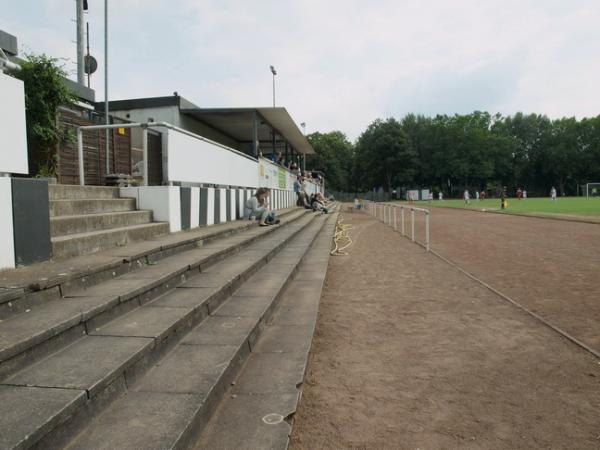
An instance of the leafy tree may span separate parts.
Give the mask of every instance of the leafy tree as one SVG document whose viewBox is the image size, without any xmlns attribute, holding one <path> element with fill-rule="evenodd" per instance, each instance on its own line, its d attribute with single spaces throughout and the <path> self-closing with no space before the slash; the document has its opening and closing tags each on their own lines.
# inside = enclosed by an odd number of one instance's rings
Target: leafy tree
<svg viewBox="0 0 600 450">
<path fill-rule="evenodd" d="M 27 55 L 27 60 L 21 64 L 22 70 L 15 75 L 24 82 L 30 171 L 41 176 L 55 176 L 57 168 L 57 147 L 60 142 L 70 138 L 68 134 L 59 124 L 57 118 L 58 107 L 72 104 L 75 99 L 64 83 L 65 72 L 58 64 L 58 60 L 44 55 Z"/>
<path fill-rule="evenodd" d="M 357 166 L 362 173 L 361 179 L 363 186 L 368 189 L 378 186 L 384 186 L 388 192 L 392 191 L 394 186 L 401 184 L 409 184 L 413 182 L 417 170 L 416 153 L 413 149 L 408 137 L 397 120 L 390 118 L 385 121 L 377 118 L 357 140 L 356 149 Z"/>
<path fill-rule="evenodd" d="M 348 191 L 352 190 L 351 176 L 353 163 L 353 145 L 341 131 L 335 131 L 327 133 L 313 133 L 307 136 L 307 138 L 315 150 L 316 154 L 307 156 L 307 165 L 315 170 L 323 171 L 326 175 L 326 181 L 328 188 L 340 191 Z"/>
</svg>

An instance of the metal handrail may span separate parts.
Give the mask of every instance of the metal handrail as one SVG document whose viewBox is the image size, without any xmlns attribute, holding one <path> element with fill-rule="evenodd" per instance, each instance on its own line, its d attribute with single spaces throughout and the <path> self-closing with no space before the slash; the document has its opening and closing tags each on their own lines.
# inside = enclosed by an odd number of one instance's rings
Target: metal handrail
<svg viewBox="0 0 600 450">
<path fill-rule="evenodd" d="M 400 232 L 402 237 L 408 237 L 414 242 L 416 242 L 415 231 L 415 212 L 421 212 L 425 214 L 425 248 L 428 253 L 430 250 L 430 212 L 428 209 L 405 205 L 378 203 L 366 200 L 367 208 L 370 214 L 387 225 L 398 231 L 397 211 L 400 210 L 400 223 L 401 227 Z M 405 217 L 404 210 L 410 210 L 411 222 L 410 226 L 411 230 L 410 237 L 405 233 Z"/>
</svg>

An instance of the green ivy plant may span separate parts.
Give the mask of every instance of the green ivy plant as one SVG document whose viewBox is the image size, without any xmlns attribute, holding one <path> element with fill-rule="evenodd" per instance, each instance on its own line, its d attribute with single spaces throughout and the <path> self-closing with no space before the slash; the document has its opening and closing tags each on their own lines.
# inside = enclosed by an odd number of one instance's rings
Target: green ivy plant
<svg viewBox="0 0 600 450">
<path fill-rule="evenodd" d="M 58 169 L 58 158 L 57 149 L 59 144 L 72 139 L 66 129 L 60 126 L 58 119 L 58 107 L 72 105 L 77 98 L 68 90 L 64 82 L 66 74 L 58 59 L 49 57 L 43 54 L 39 55 L 28 54 L 25 61 L 20 64 L 23 69 L 14 76 L 24 81 L 28 141 L 30 166 L 38 177 L 55 177 Z"/>
</svg>

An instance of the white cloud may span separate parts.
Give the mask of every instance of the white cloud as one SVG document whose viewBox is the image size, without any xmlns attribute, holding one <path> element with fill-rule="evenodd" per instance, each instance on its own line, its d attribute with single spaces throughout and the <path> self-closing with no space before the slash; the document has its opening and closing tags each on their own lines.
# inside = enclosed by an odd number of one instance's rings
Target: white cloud
<svg viewBox="0 0 600 450">
<path fill-rule="evenodd" d="M 200 106 L 237 106 L 271 104 L 271 76 L 267 67 L 273 63 L 277 68 L 277 104 L 286 106 L 298 122 L 306 122 L 309 131 L 340 129 L 354 138 L 375 118 L 415 111 L 428 114 L 466 112 L 476 109 L 513 113 L 520 110 L 556 115 L 597 115 L 600 102 L 600 87 L 596 80 L 600 67 L 600 26 L 600 3 L 596 0 L 420 0 L 381 0 L 369 2 L 354 0 L 265 0 L 258 2 L 235 0 L 122 0 L 111 3 L 111 94 L 120 97 L 166 95 L 175 90 Z M 24 7 L 12 6 L 7 19 L 14 33 L 37 50 L 72 55 L 74 28 L 63 0 L 44 0 L 44 20 L 40 20 Z M 93 52 L 102 60 L 102 8 L 95 7 L 90 13 Z M 102 78 L 95 77 L 100 99 Z"/>
</svg>

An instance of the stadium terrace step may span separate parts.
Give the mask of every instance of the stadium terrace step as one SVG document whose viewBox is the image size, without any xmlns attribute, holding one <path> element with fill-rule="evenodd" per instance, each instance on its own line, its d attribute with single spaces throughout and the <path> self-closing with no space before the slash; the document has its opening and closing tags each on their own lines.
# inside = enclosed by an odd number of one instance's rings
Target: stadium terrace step
<svg viewBox="0 0 600 450">
<path fill-rule="evenodd" d="M 234 374 L 237 361 L 222 360 L 233 350 L 235 355 L 241 357 L 253 331 L 260 329 L 261 317 L 266 315 L 295 269 L 291 263 L 285 271 L 269 269 L 280 251 L 286 251 L 299 241 L 298 252 L 304 252 L 323 222 L 322 217 L 302 211 L 284 217 L 281 227 L 253 228 L 162 259 L 158 264 L 145 267 L 87 289 L 74 290 L 65 298 L 50 303 L 70 305 L 64 310 L 80 317 L 68 345 L 60 345 L 58 350 L 34 364 L 29 357 L 18 372 L 14 365 L 0 385 L 0 429 L 9 431 L 0 435 L 0 448 L 60 448 L 74 438 L 68 448 L 166 448 L 156 436 L 158 431 L 175 425 L 174 433 L 161 434 L 163 439 L 171 439 L 175 444 L 184 442 L 191 424 L 195 422 L 199 408 L 206 408 L 210 402 L 197 404 L 198 394 L 164 392 L 160 386 L 175 374 L 164 369 L 171 363 L 184 364 L 181 369 L 192 370 L 191 361 L 218 362 L 217 368 L 225 367 L 214 395 L 221 391 L 229 373 Z M 234 303 L 252 302 L 256 309 L 246 310 L 247 317 L 233 318 L 234 327 L 222 326 L 221 322 L 230 324 L 229 316 L 219 316 L 220 306 Z M 225 347 L 229 353 L 205 352 L 204 356 L 195 354 L 197 339 L 201 342 L 213 339 L 217 351 Z M 16 407 L 19 398 L 28 400 L 27 407 Z M 248 333 L 237 334 L 236 323 L 240 323 Z M 227 337 L 233 345 L 221 344 L 221 336 Z M 164 413 L 176 421 L 160 421 Z M 244 343 L 231 340 L 233 335 L 243 338 Z M 138 417 L 142 422 L 132 428 L 131 423 Z M 107 426 L 112 429 L 107 435 L 102 429 Z M 0 323 L 1 328 L 15 319 Z M 38 320 L 46 316 L 37 311 Z M 213 366 L 209 374 L 217 374 Z M 98 413 L 98 420 L 89 422 Z M 184 397 L 195 402 L 181 401 Z"/>
<path fill-rule="evenodd" d="M 149 310 L 160 309 L 146 314 L 159 317 L 175 314 L 183 308 L 207 307 L 202 313 L 203 319 L 180 339 L 160 360 L 154 362 L 146 373 L 132 377 L 127 382 L 127 390 L 82 430 L 68 445 L 69 449 L 117 448 L 171 449 L 189 447 L 215 410 L 225 390 L 233 380 L 250 353 L 288 284 L 292 279 L 311 244 L 325 223 L 326 215 L 311 215 L 299 229 L 301 230 L 284 247 L 285 256 L 280 258 L 281 252 L 275 254 L 269 262 L 242 283 L 225 299 L 218 302 L 205 302 L 206 295 L 198 297 L 191 296 L 172 298 L 167 296 L 147 305 Z M 209 277 L 198 276 L 182 285 L 177 291 L 208 289 L 220 280 L 231 280 L 249 260 L 260 256 L 260 251 L 268 248 L 269 238 L 236 255 L 238 266 L 220 263 L 205 272 Z M 133 336 L 156 336 L 153 320 L 149 326 L 127 326 L 125 322 L 132 324 L 134 320 L 127 320 L 103 331 L 108 335 Z M 166 329 L 170 320 L 164 318 L 166 325 L 157 328 Z"/>
<path fill-rule="evenodd" d="M 55 237 L 51 238 L 53 256 L 56 258 L 63 258 L 88 254 L 112 248 L 118 246 L 123 246 L 130 242 L 152 239 L 157 236 L 163 235 L 169 233 L 169 224 L 166 222 L 158 222 L 156 223 L 148 223 L 138 224 L 104 230 L 91 231 Z"/>
<path fill-rule="evenodd" d="M 260 237 L 263 233 L 272 231 L 272 228 L 260 228 L 250 221 L 236 221 L 166 235 L 157 237 L 151 240 L 137 242 L 93 254 L 73 257 L 68 259 L 47 261 L 20 268 L 0 271 L 0 321 L 21 313 L 54 299 L 60 298 L 62 294 L 80 288 L 88 287 L 161 260 L 166 257 L 186 250 L 193 249 L 222 238 L 234 235 L 243 231 L 248 231 L 247 236 Z M 293 208 L 280 211 L 280 217 L 286 220 L 293 215 L 308 212 Z"/>
<path fill-rule="evenodd" d="M 332 236 L 334 232 L 337 214 L 332 214 L 300 265 L 295 278 L 288 286 L 272 316 L 252 349 L 247 361 L 235 380 L 224 394 L 221 404 L 208 423 L 194 446 L 195 450 L 206 449 L 287 449 L 293 416 L 301 396 L 301 390 L 316 322 L 321 294 L 327 269 Z M 284 254 L 285 250 L 276 257 L 280 262 L 287 262 L 291 257 Z"/>
<path fill-rule="evenodd" d="M 180 251 L 151 262 L 127 267 L 137 269 L 123 272 L 102 282 L 87 285 L 82 283 L 62 284 L 57 299 L 49 300 L 0 322 L 0 376 L 8 374 L 71 342 L 85 332 L 154 298 L 180 284 L 188 277 L 200 271 L 205 271 L 212 265 L 252 244 L 273 250 L 279 249 L 295 229 L 295 222 L 306 216 L 302 211 L 282 217 L 282 227 L 251 228 L 236 234 L 194 248 L 179 247 Z M 275 237 L 266 244 L 255 240 L 274 233 Z"/>
<path fill-rule="evenodd" d="M 115 199 L 119 198 L 119 188 L 95 186 L 83 186 L 71 185 L 49 184 L 49 200 L 62 200 L 85 199 Z"/>
<path fill-rule="evenodd" d="M 50 224 L 51 237 L 55 237 L 114 228 L 147 223 L 151 223 L 153 218 L 151 211 L 145 211 L 132 211 L 103 213 L 69 216 L 51 217 Z"/>
<path fill-rule="evenodd" d="M 49 204 L 50 210 L 50 217 L 68 216 L 111 212 L 134 211 L 136 208 L 136 200 L 132 198 L 113 198 L 109 199 L 74 199 L 50 200 Z"/>
</svg>

